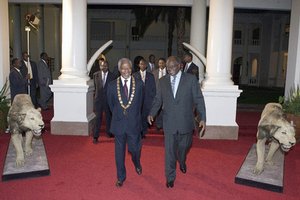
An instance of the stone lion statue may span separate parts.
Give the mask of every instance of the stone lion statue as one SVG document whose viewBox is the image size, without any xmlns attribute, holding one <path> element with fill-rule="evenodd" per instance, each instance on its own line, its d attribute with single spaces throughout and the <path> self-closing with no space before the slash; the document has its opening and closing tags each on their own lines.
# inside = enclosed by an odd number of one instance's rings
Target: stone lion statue
<svg viewBox="0 0 300 200">
<path fill-rule="evenodd" d="M 284 112 L 283 112 L 281 104 L 275 103 L 268 103 L 265 107 L 261 115 L 260 120 L 258 124 L 257 139 L 256 147 L 257 153 L 257 162 L 253 172 L 256 174 L 260 174 L 263 170 L 265 162 L 272 165 L 273 164 L 272 159 L 274 154 L 280 146 L 283 152 L 288 152 L 291 148 L 291 147 L 295 145 L 296 141 L 295 136 L 295 130 L 292 124 L 291 124 L 286 120 Z M 264 159 L 265 151 L 265 143 L 270 141 L 270 147 L 266 159 Z"/>
<path fill-rule="evenodd" d="M 42 119 L 41 108 L 35 109 L 32 103 L 30 96 L 26 94 L 19 94 L 15 96 L 15 97 L 8 113 L 8 118 L 7 118 L 10 131 L 11 135 L 11 139 L 13 144 L 16 151 L 16 166 L 19 167 L 24 166 L 24 151 L 25 150 L 26 157 L 32 155 L 33 150 L 32 147 L 32 142 L 33 136 L 40 136 L 41 132 L 44 127 L 44 123 Z M 23 134 L 25 134 L 25 144 L 24 150 L 22 145 L 23 141 Z"/>
</svg>

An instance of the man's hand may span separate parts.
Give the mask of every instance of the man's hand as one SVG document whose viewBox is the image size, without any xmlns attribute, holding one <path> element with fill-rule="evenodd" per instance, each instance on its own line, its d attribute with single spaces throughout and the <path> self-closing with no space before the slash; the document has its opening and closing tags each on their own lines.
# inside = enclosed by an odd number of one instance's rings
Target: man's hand
<svg viewBox="0 0 300 200">
<path fill-rule="evenodd" d="M 199 136 L 200 138 L 204 136 L 205 131 L 206 127 L 206 123 L 204 121 L 200 121 L 199 124 Z"/>
<path fill-rule="evenodd" d="M 152 125 L 153 120 L 154 122 L 153 116 L 149 115 L 148 114 L 147 120 L 150 125 Z"/>
</svg>

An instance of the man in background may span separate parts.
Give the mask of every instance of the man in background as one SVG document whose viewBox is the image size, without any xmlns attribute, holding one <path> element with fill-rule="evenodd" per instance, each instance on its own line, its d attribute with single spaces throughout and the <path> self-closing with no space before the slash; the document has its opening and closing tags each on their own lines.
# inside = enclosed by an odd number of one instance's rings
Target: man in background
<svg viewBox="0 0 300 200">
<path fill-rule="evenodd" d="M 27 94 L 27 85 L 28 75 L 25 77 L 22 75 L 20 70 L 21 64 L 20 60 L 18 58 L 14 58 L 12 61 L 12 65 L 10 69 L 9 79 L 11 95 L 11 102 L 13 102 L 14 98 L 17 94 Z"/>
<path fill-rule="evenodd" d="M 44 110 L 48 110 L 48 102 L 52 96 L 52 94 L 51 90 L 49 86 L 51 83 L 51 75 L 50 70 L 47 63 L 49 58 L 47 54 L 47 53 L 44 52 L 40 54 L 40 61 L 39 61 L 37 66 L 39 87 L 40 96 L 38 100 L 38 103 L 40 107 Z"/>
<path fill-rule="evenodd" d="M 140 80 L 144 83 L 144 94 L 143 98 L 142 117 L 142 130 L 141 134 L 142 138 L 146 138 L 146 135 L 148 132 L 149 125 L 147 121 L 147 117 L 149 114 L 156 92 L 156 88 L 154 76 L 152 73 L 146 71 L 147 65 L 146 61 L 142 56 L 138 64 L 139 70 L 133 74 L 134 77 Z"/>
<path fill-rule="evenodd" d="M 26 79 L 27 75 L 29 79 L 28 84 L 27 92 L 31 97 L 32 102 L 35 107 L 38 107 L 37 98 L 36 93 L 37 95 L 38 78 L 38 74 L 37 67 L 36 63 L 31 60 L 27 52 L 23 52 L 22 55 L 21 67 L 20 70 L 24 78 L 25 77 Z"/>
<path fill-rule="evenodd" d="M 147 67 L 147 71 L 152 73 L 155 68 L 156 68 L 155 65 L 155 56 L 152 54 L 150 54 L 149 57 L 149 62 Z"/>
<path fill-rule="evenodd" d="M 167 74 L 166 66 L 166 62 L 165 58 L 159 58 L 158 61 L 158 68 L 153 71 L 154 79 L 155 77 L 156 88 L 158 87 L 159 79 L 160 79 Z M 157 130 L 159 130 L 163 127 L 162 116 L 161 109 L 160 109 L 155 119 L 155 123 Z"/>
<path fill-rule="evenodd" d="M 185 56 L 184 54 L 184 59 L 185 65 L 183 70 L 185 71 L 183 72 L 189 73 L 195 75 L 195 77 L 196 77 L 198 81 L 199 79 L 199 70 L 198 66 L 194 63 L 192 62 L 193 58 L 193 56 L 190 52 L 186 52 Z"/>
<path fill-rule="evenodd" d="M 109 66 L 108 62 L 103 60 L 99 60 L 99 68 L 100 70 L 94 73 L 93 77 L 95 89 L 94 106 L 94 111 L 96 115 L 96 118 L 94 127 L 93 138 L 93 143 L 97 145 L 98 141 L 99 135 L 102 122 L 103 113 L 105 113 L 106 121 L 106 132 L 108 136 L 109 137 L 113 137 L 113 135 L 110 131 L 111 116 L 111 112 L 109 109 L 107 101 L 107 95 L 106 95 L 108 83 L 115 79 L 115 75 L 109 71 Z"/>
</svg>

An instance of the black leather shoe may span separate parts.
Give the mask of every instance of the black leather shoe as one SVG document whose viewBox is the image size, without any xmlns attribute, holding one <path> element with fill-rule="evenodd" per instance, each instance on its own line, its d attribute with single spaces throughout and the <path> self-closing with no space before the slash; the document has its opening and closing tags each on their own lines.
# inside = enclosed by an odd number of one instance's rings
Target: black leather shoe
<svg viewBox="0 0 300 200">
<path fill-rule="evenodd" d="M 99 143 L 98 138 L 93 138 L 93 142 L 94 144 L 98 144 Z"/>
<path fill-rule="evenodd" d="M 174 181 L 167 181 L 166 186 L 168 188 L 173 188 L 174 186 Z"/>
<path fill-rule="evenodd" d="M 107 135 L 109 138 L 113 138 L 115 136 L 111 133 L 107 133 Z"/>
<path fill-rule="evenodd" d="M 123 185 L 123 181 L 121 181 L 117 180 L 116 185 L 115 183 L 116 187 L 122 187 Z"/>
<path fill-rule="evenodd" d="M 140 175 L 142 174 L 142 167 L 136 167 L 136 169 L 135 169 L 137 174 Z"/>
<path fill-rule="evenodd" d="M 186 172 L 186 168 L 183 167 L 182 169 L 180 166 L 180 171 L 185 174 Z"/>
<path fill-rule="evenodd" d="M 180 171 L 184 174 L 187 172 L 186 167 L 187 166 L 181 166 L 180 169 Z"/>
</svg>

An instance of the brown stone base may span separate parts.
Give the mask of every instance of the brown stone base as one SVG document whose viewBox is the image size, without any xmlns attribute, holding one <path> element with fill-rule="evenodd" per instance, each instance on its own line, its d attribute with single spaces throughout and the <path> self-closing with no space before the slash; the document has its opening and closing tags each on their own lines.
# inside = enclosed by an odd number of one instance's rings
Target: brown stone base
<svg viewBox="0 0 300 200">
<path fill-rule="evenodd" d="M 232 140 L 236 140 L 238 139 L 238 135 L 239 127 L 237 126 L 206 126 L 206 130 L 204 136 L 200 138 L 203 139 L 223 139 Z"/>
<path fill-rule="evenodd" d="M 94 119 L 89 122 L 67 122 L 55 121 L 51 121 L 51 134 L 56 135 L 73 135 L 88 136 L 92 134 L 93 124 Z"/>
</svg>

